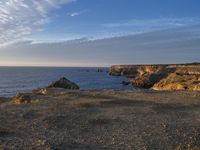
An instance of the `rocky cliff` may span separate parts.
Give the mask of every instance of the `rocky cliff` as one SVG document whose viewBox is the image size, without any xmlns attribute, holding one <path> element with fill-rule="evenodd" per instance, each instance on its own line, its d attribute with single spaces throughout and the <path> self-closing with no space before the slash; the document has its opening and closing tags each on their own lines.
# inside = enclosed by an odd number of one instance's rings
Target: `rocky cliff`
<svg viewBox="0 0 200 150">
<path fill-rule="evenodd" d="M 130 83 L 137 87 L 147 88 L 151 88 L 155 90 L 196 90 L 200 91 L 200 64 L 196 63 L 192 63 L 194 64 L 185 64 L 165 65 L 130 65 L 112 66 L 110 70 L 110 75 L 115 76 L 126 76 L 130 78 Z"/>
</svg>

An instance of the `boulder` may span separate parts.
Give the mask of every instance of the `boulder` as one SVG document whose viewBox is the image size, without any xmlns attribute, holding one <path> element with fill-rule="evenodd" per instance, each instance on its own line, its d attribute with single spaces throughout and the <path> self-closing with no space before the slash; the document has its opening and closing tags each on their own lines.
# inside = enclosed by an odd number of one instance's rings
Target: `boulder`
<svg viewBox="0 0 200 150">
<path fill-rule="evenodd" d="M 70 89 L 75 90 L 76 89 L 80 89 L 80 87 L 75 83 L 69 80 L 64 77 L 59 80 L 54 82 L 47 87 L 50 88 L 59 88 Z"/>
<path fill-rule="evenodd" d="M 124 86 L 126 86 L 130 84 L 130 82 L 124 81 L 123 81 L 120 83 Z"/>
<path fill-rule="evenodd" d="M 17 104 L 26 104 L 31 103 L 31 98 L 28 94 L 18 93 L 16 96 L 12 97 L 12 101 Z"/>
</svg>

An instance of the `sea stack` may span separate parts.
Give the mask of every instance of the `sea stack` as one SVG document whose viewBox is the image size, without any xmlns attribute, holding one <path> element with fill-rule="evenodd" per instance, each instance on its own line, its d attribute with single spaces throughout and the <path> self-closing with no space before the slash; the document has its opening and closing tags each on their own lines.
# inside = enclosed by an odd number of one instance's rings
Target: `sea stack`
<svg viewBox="0 0 200 150">
<path fill-rule="evenodd" d="M 75 90 L 80 89 L 80 87 L 75 83 L 69 80 L 64 77 L 61 78 L 57 81 L 51 83 L 48 87 L 49 88 L 61 88 Z"/>
</svg>

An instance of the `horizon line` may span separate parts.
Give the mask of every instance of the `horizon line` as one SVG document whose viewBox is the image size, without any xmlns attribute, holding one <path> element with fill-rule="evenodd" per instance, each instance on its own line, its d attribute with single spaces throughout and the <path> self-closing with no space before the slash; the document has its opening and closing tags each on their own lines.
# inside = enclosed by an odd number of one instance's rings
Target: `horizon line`
<svg viewBox="0 0 200 150">
<path fill-rule="evenodd" d="M 192 64 L 190 65 L 195 64 L 200 64 L 200 62 L 184 62 L 180 63 L 140 63 L 124 64 L 112 64 L 104 66 L 81 66 L 65 65 L 54 65 L 56 66 L 50 65 L 0 65 L 0 67 L 36 67 L 40 68 L 38 67 L 44 68 L 42 67 L 55 68 L 108 68 L 114 66 L 124 66 L 139 65 L 183 65 Z"/>
<path fill-rule="evenodd" d="M 52 68 L 109 68 L 109 66 L 52 66 L 40 65 L 42 66 L 38 65 L 0 65 L 0 67 L 36 67 L 41 68 L 45 67 Z M 111 64 L 110 68 L 112 66 Z"/>
</svg>

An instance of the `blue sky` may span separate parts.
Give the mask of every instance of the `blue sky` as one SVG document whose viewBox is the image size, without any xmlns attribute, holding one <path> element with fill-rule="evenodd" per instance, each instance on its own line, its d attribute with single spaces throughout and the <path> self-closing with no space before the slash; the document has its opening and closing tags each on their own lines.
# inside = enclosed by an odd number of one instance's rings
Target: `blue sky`
<svg viewBox="0 0 200 150">
<path fill-rule="evenodd" d="M 71 39 L 79 37 L 92 37 L 96 38 L 101 37 L 106 37 L 114 35 L 119 35 L 152 31 L 153 30 L 163 29 L 177 26 L 195 24 L 200 22 L 200 1 L 196 0 L 154 0 L 150 1 L 146 0 L 85 0 L 80 0 L 70 4 L 64 5 L 59 9 L 50 12 L 51 22 L 45 25 L 44 31 L 37 34 L 33 36 L 36 40 L 41 38 L 43 39 L 56 38 L 61 38 Z M 136 22 L 140 22 L 137 26 Z"/>
<path fill-rule="evenodd" d="M 0 1 L 0 59 L 0 65 L 22 65 L 67 66 L 109 66 L 115 64 L 156 63 L 182 63 L 187 62 L 200 61 L 200 0 L 16 0 Z"/>
</svg>

